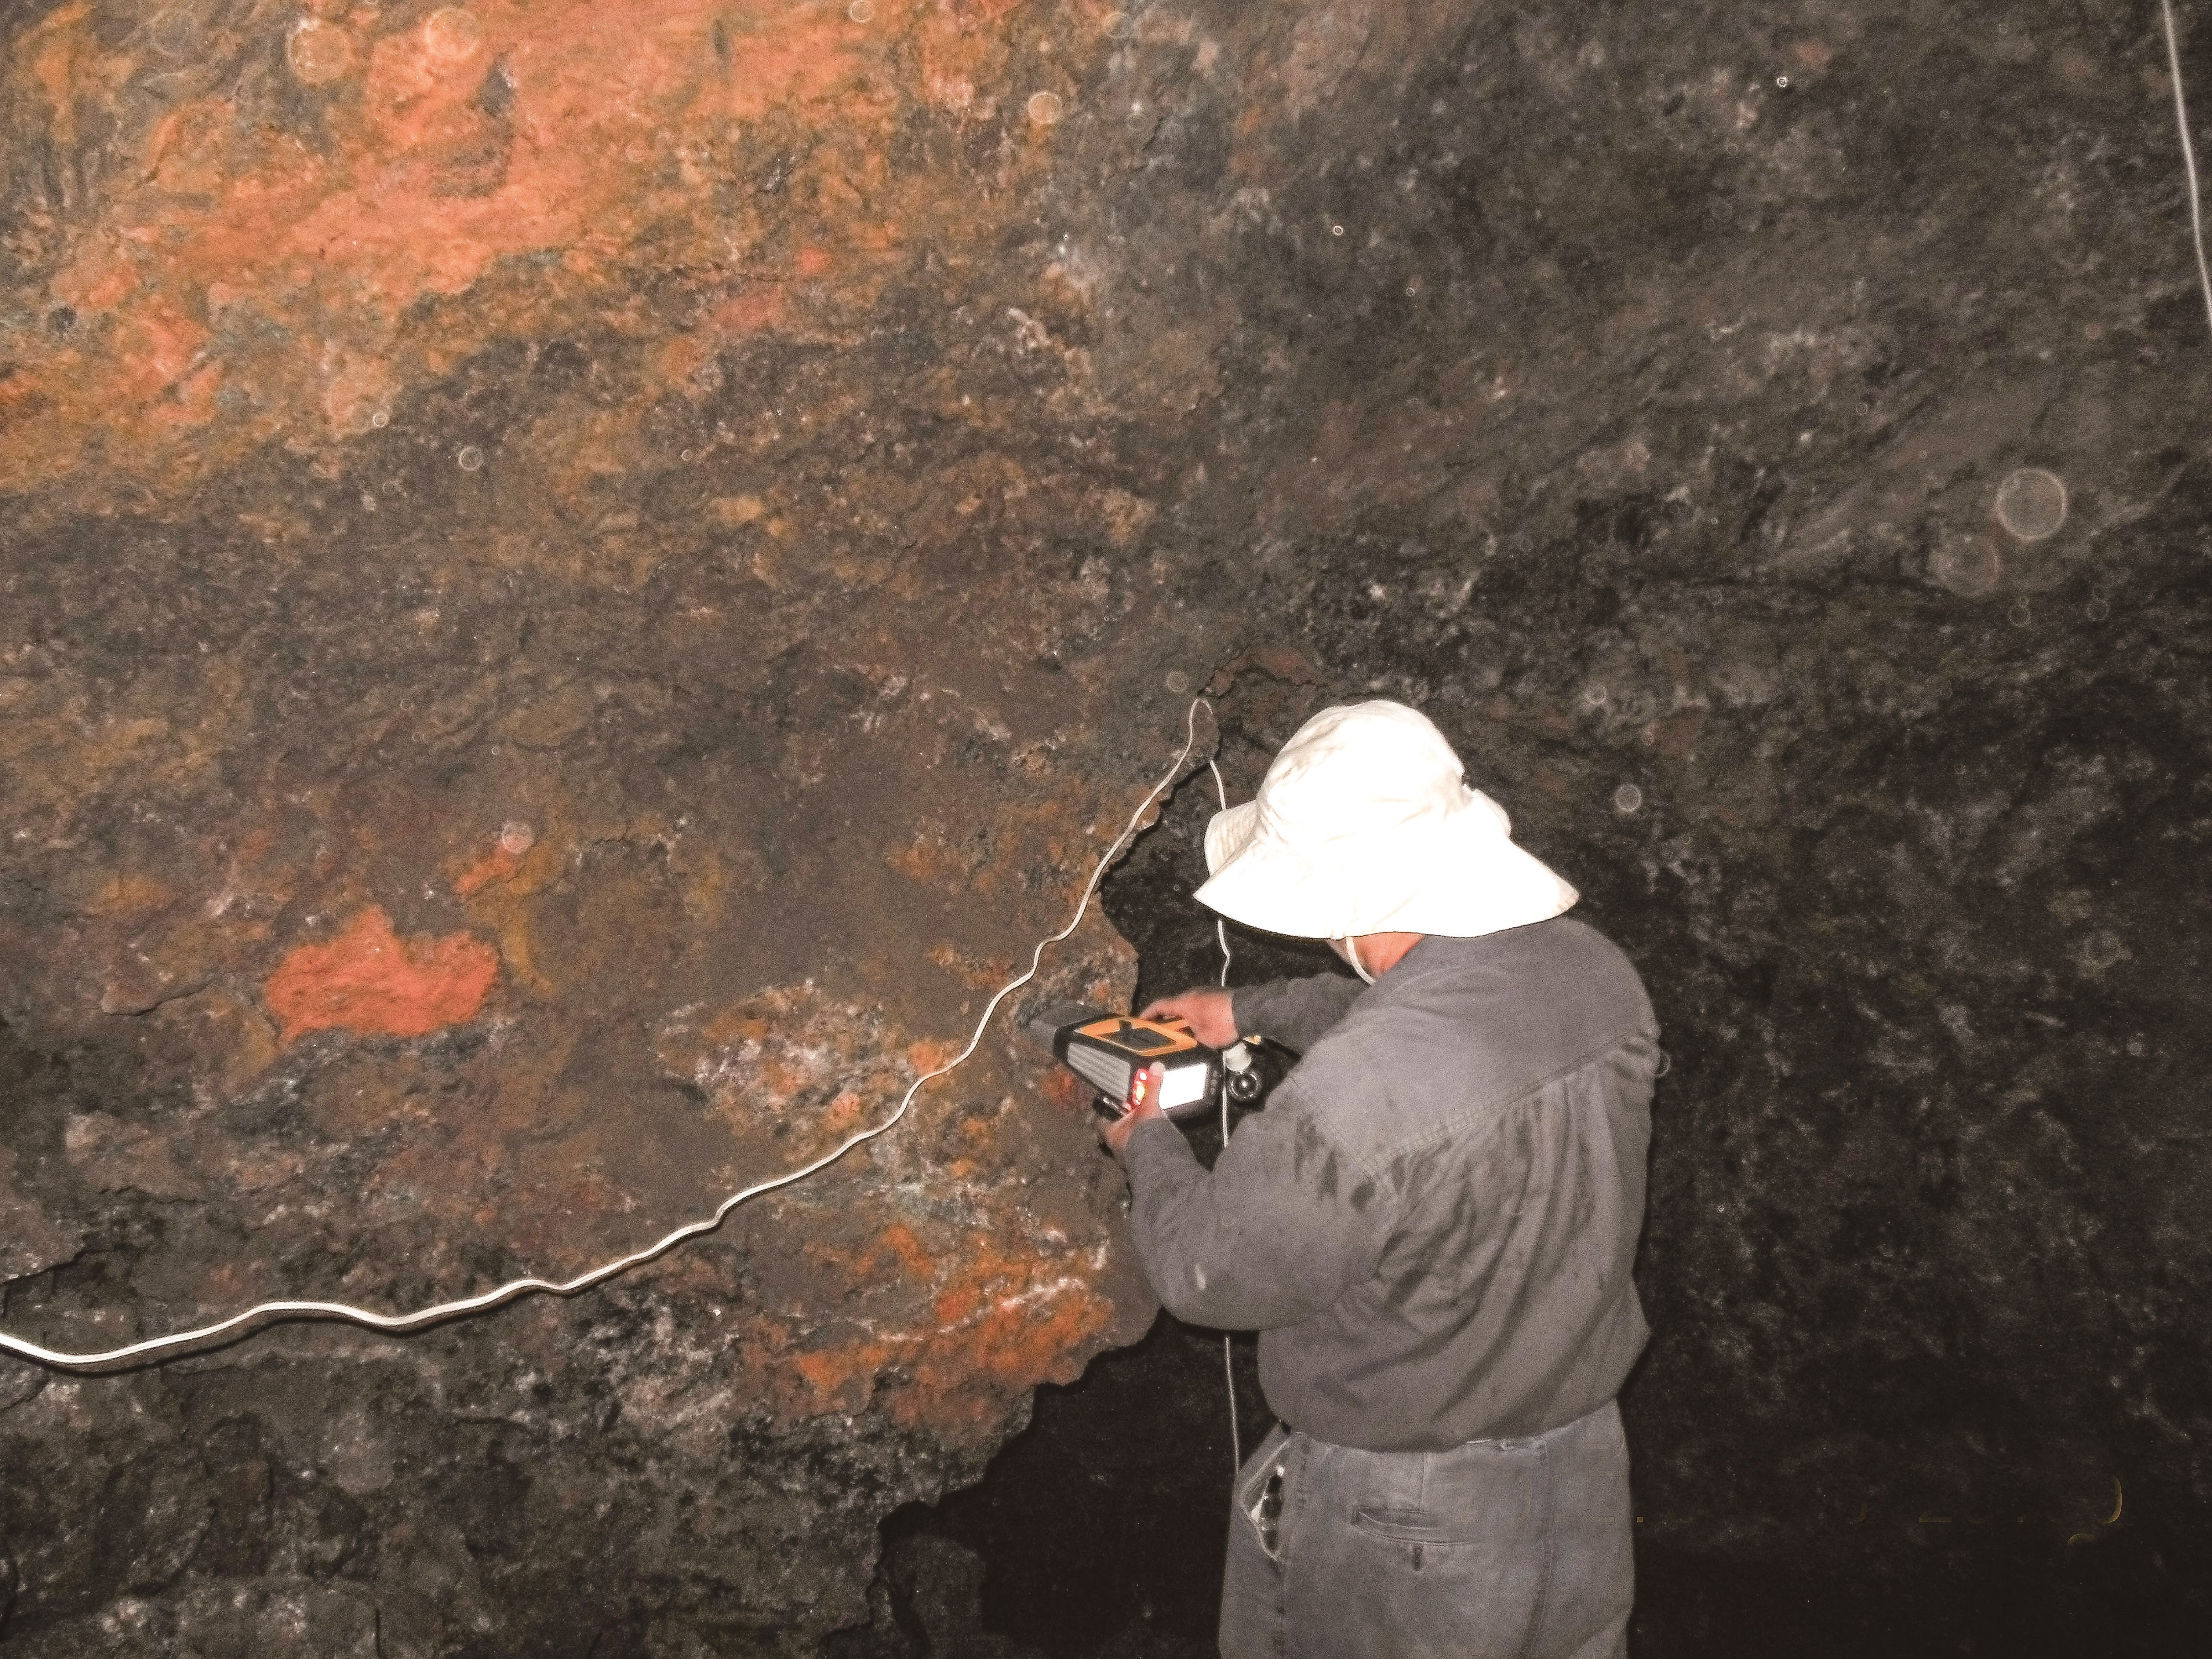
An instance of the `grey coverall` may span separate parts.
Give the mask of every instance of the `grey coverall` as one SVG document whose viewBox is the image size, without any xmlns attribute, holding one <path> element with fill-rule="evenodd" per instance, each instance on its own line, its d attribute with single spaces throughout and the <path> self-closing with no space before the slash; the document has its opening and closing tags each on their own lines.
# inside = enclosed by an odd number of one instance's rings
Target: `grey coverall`
<svg viewBox="0 0 2212 1659">
<path fill-rule="evenodd" d="M 1308 1659 L 1600 1656 L 1622 1653 L 1632 1586 L 1626 1447 L 1613 1398 L 1648 1334 L 1630 1273 L 1642 1216 L 1657 1030 L 1647 996 L 1626 957 L 1588 925 L 1559 918 L 1474 939 L 1426 937 L 1370 988 L 1330 975 L 1236 992 L 1237 1028 L 1279 1040 L 1304 1055 L 1263 1112 L 1243 1123 L 1210 1175 L 1167 1121 L 1140 1123 L 1125 1147 L 1135 1248 L 1156 1293 L 1179 1318 L 1218 1328 L 1260 1329 L 1261 1383 L 1280 1423 L 1240 1474 L 1222 1614 L 1222 1653 Z"/>
</svg>

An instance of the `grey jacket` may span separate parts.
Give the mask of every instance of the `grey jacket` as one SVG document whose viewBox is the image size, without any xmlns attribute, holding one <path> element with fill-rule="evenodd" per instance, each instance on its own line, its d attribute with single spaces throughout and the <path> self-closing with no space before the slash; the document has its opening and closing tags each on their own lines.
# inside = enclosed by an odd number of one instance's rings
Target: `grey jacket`
<svg viewBox="0 0 2212 1659">
<path fill-rule="evenodd" d="M 1630 1272 L 1643 1217 L 1657 1025 L 1638 977 L 1621 951 L 1588 925 L 1562 918 L 1475 939 L 1425 938 L 1370 988 L 1332 975 L 1237 991 L 1237 1026 L 1304 1052 L 1264 1111 L 1241 1124 L 1210 1175 L 1168 1121 L 1140 1123 L 1125 1147 L 1136 1249 L 1152 1289 L 1178 1318 L 1215 1328 L 1261 1329 L 1261 1382 L 1277 1416 L 1316 1438 L 1376 1450 L 1442 1449 L 1472 1439 L 1536 1435 L 1575 1419 L 1613 1398 L 1649 1334 Z"/>
</svg>

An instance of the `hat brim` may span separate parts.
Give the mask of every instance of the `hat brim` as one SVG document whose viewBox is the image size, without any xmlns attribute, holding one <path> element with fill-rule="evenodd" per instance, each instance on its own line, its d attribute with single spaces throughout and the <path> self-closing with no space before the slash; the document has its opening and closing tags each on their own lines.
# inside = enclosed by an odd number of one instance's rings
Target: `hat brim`
<svg viewBox="0 0 2212 1659">
<path fill-rule="evenodd" d="M 1407 828 L 1404 845 L 1371 844 L 1360 849 L 1358 868 L 1335 868 L 1258 832 L 1256 802 L 1218 813 L 1207 827 L 1206 848 L 1211 878 L 1196 893 L 1198 900 L 1226 917 L 1258 929 L 1297 937 L 1332 939 L 1397 931 L 1452 937 L 1474 937 L 1550 919 L 1570 909 L 1580 896 L 1573 886 L 1500 831 L 1504 816 L 1487 798 L 1470 790 L 1467 807 L 1440 822 Z"/>
<path fill-rule="evenodd" d="M 1259 803 L 1253 801 L 1223 809 L 1210 818 L 1204 837 L 1204 849 L 1209 877 L 1218 873 L 1224 866 L 1239 855 L 1249 843 L 1256 825 Z"/>
</svg>

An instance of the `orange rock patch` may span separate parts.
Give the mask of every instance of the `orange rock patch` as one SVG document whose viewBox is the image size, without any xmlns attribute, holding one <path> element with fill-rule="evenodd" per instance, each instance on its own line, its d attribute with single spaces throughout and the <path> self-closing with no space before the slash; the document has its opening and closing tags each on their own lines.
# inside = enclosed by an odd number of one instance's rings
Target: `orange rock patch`
<svg viewBox="0 0 2212 1659">
<path fill-rule="evenodd" d="M 877 1404 L 901 1425 L 925 1424 L 957 1437 L 994 1419 L 1005 1397 L 1047 1381 L 1070 1382 L 1114 1320 L 1116 1305 L 1064 1260 L 1006 1249 L 975 1236 L 962 1241 L 968 1254 L 931 1255 L 908 1230 L 896 1224 L 855 1263 L 864 1269 L 878 1269 L 891 1255 L 932 1285 L 934 1328 L 889 1332 L 793 1352 L 789 1332 L 773 1320 L 754 1321 L 746 1343 L 784 1417 L 793 1420 L 829 1413 L 854 1413 Z"/>
<path fill-rule="evenodd" d="M 498 976 L 498 958 L 492 948 L 466 931 L 440 938 L 421 935 L 403 941 L 394 933 L 390 917 L 380 907 L 372 906 L 359 913 L 342 935 L 325 944 L 301 945 L 289 954 L 264 987 L 268 1005 L 280 1021 L 286 1042 L 316 1030 L 340 1028 L 359 1032 L 407 1036 L 422 1035 L 475 1018 Z"/>
<path fill-rule="evenodd" d="M 510 881 L 520 870 L 522 859 L 503 844 L 495 842 L 491 848 L 457 877 L 453 884 L 456 894 L 465 900 L 491 883 Z"/>
<path fill-rule="evenodd" d="M 356 436 L 407 386 L 435 378 L 493 335 L 556 332 L 629 291 L 619 269 L 635 256 L 702 273 L 716 288 L 695 353 L 823 310 L 866 312 L 912 235 L 989 241 L 996 229 L 974 196 L 925 171 L 896 172 L 888 153 L 905 111 L 950 102 L 956 119 L 982 118 L 1015 52 L 1042 27 L 1000 0 L 949 0 L 857 27 L 844 9 L 759 0 L 632 0 L 614 24 L 598 0 L 477 0 L 431 11 L 333 5 L 292 26 L 265 9 L 246 23 L 281 53 L 281 76 L 319 92 L 312 139 L 252 114 L 252 95 L 226 86 L 195 97 L 149 96 L 146 58 L 79 0 L 0 46 L 0 74 L 63 167 L 98 169 L 104 187 L 66 228 L 46 292 L 11 288 L 13 306 L 68 304 L 82 320 L 69 339 L 23 334 L 0 399 L 31 414 L 0 430 L 0 485 L 19 489 L 89 463 L 192 475 L 246 443 Z M 701 216 L 696 205 L 733 149 L 782 131 L 802 160 L 775 211 Z M 418 314 L 422 301 L 460 294 L 512 261 L 562 256 L 544 275 L 494 283 L 487 297 L 447 317 Z M 86 110 L 133 112 L 96 149 L 80 128 Z M 793 277 L 823 290 L 794 301 Z"/>
</svg>

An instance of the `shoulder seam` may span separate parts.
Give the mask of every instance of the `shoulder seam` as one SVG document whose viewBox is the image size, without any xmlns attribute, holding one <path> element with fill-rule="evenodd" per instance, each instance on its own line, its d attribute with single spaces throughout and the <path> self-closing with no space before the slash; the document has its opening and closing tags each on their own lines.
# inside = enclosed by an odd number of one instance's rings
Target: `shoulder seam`
<svg viewBox="0 0 2212 1659">
<path fill-rule="evenodd" d="M 1469 1121 L 1486 1114 L 1496 1114 L 1500 1125 L 1506 1115 L 1565 1077 L 1578 1072 L 1635 1035 L 1649 1034 L 1656 1037 L 1656 1029 L 1637 1024 L 1621 1029 L 1574 1059 L 1517 1091 L 1480 1102 L 1455 1115 L 1428 1133 L 1391 1147 L 1390 1157 L 1421 1151 L 1431 1146 L 1453 1138 Z M 1372 1178 L 1380 1182 L 1383 1176 L 1372 1164 L 1332 1133 L 1330 1138 L 1340 1152 Z M 1486 1143 L 1499 1125 L 1494 1124 L 1474 1145 Z"/>
<path fill-rule="evenodd" d="M 1296 1097 L 1306 1105 L 1308 1115 L 1316 1130 L 1333 1148 L 1367 1177 L 1387 1188 L 1388 1184 L 1382 1172 L 1346 1141 L 1337 1131 L 1333 1121 L 1338 1109 L 1334 1100 L 1325 1104 L 1314 1101 L 1300 1089 Z M 1287 1078 L 1278 1091 L 1297 1089 L 1295 1079 Z"/>
<path fill-rule="evenodd" d="M 1409 986 L 1423 982 L 1428 978 L 1464 971 L 1466 963 L 1440 964 L 1419 969 L 1401 981 L 1401 985 Z M 1605 943 L 1626 961 L 1626 955 L 1615 943 L 1580 919 L 1567 914 L 1535 925 L 1547 926 L 1550 921 L 1571 922 Z"/>
</svg>

